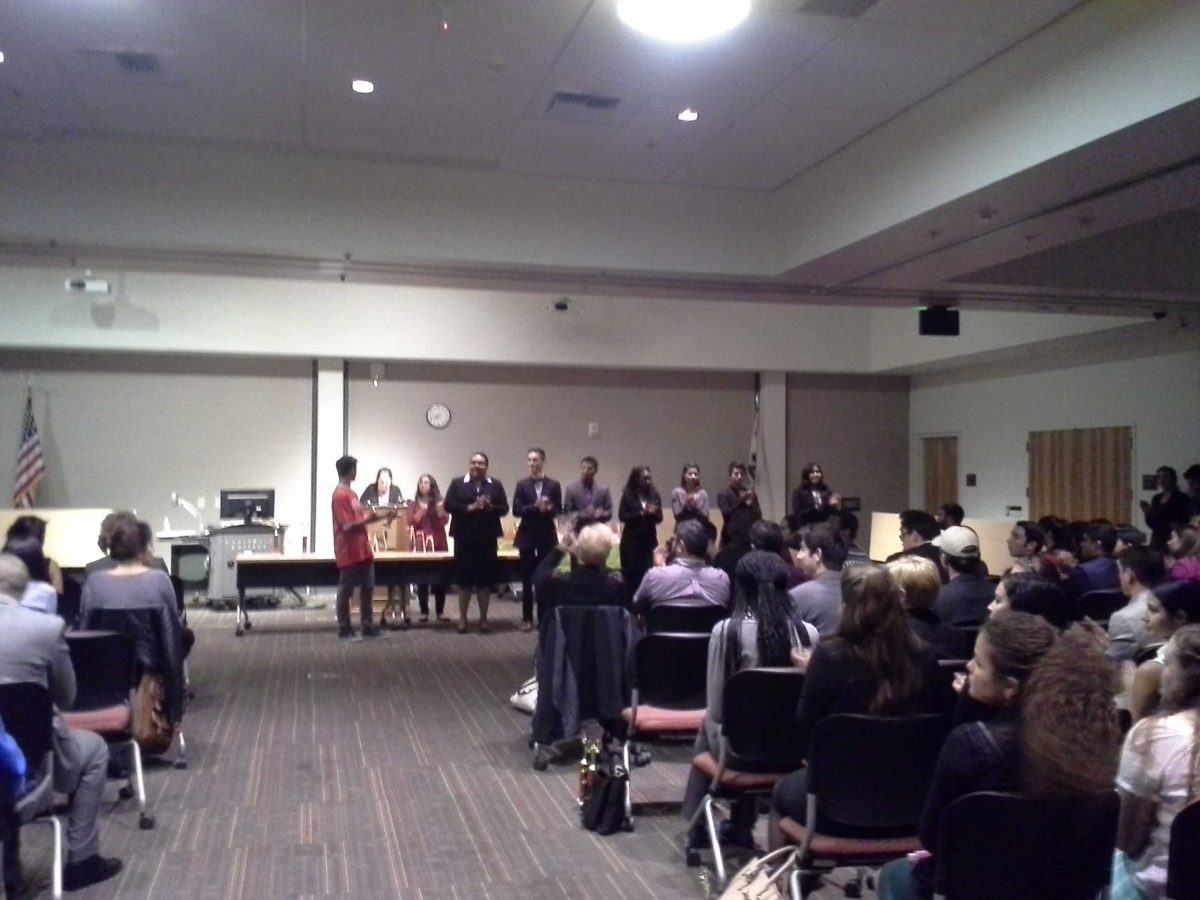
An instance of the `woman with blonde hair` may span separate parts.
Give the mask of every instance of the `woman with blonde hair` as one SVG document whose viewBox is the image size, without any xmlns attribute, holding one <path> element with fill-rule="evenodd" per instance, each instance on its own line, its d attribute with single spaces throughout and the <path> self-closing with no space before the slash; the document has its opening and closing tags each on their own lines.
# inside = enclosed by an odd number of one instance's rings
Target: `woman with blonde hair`
<svg viewBox="0 0 1200 900">
<path fill-rule="evenodd" d="M 908 624 L 914 635 L 928 646 L 942 659 L 965 659 L 970 656 L 972 640 L 969 633 L 944 622 L 932 608 L 942 585 L 937 567 L 928 559 L 914 555 L 900 556 L 885 566 L 900 587 L 902 603 L 906 612 Z"/>
</svg>

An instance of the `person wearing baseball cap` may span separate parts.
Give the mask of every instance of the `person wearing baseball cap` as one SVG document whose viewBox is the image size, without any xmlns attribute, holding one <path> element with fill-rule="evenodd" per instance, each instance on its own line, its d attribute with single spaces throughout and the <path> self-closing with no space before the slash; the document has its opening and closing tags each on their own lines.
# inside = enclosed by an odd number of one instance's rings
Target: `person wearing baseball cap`
<svg viewBox="0 0 1200 900">
<path fill-rule="evenodd" d="M 985 572 L 980 556 L 980 542 L 977 533 L 969 527 L 958 525 L 946 529 L 931 542 L 939 549 L 951 580 L 941 588 L 934 609 L 943 622 L 962 628 L 978 628 L 987 617 L 989 605 L 994 595 L 994 589 L 986 579 Z"/>
</svg>

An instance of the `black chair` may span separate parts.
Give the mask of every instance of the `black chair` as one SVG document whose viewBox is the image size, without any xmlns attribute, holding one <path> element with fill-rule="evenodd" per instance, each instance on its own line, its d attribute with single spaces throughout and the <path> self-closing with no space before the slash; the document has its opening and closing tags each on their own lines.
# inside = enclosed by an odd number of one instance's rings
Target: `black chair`
<svg viewBox="0 0 1200 900">
<path fill-rule="evenodd" d="M 1052 803 L 1001 792 L 978 792 L 958 798 L 942 814 L 935 860 L 935 897 L 951 900 L 1093 900 L 1110 882 L 1120 800 L 1115 791 L 1105 791 L 1079 800 Z"/>
<path fill-rule="evenodd" d="M 82 591 L 82 581 L 74 575 L 64 575 L 63 592 L 59 597 L 57 614 L 67 623 L 67 627 L 72 627 L 77 622 L 81 605 Z"/>
<path fill-rule="evenodd" d="M 646 633 L 699 633 L 709 635 L 717 623 L 729 617 L 730 609 L 711 603 L 678 603 L 672 602 L 652 605 L 643 617 L 644 629 Z"/>
<path fill-rule="evenodd" d="M 1167 896 L 1171 900 L 1200 900 L 1200 799 L 1185 806 L 1176 816 L 1171 825 L 1168 859 Z"/>
<path fill-rule="evenodd" d="M 810 889 L 820 876 L 840 866 L 859 866 L 860 890 L 864 867 L 875 867 L 921 848 L 917 831 L 940 751 L 951 724 L 944 715 L 897 717 L 839 714 L 820 720 L 813 731 L 808 754 L 806 822 L 784 817 L 779 826 L 787 841 L 799 845 L 800 884 Z"/>
<path fill-rule="evenodd" d="M 667 737 L 677 739 L 694 736 L 701 726 L 706 710 L 706 684 L 709 635 L 689 633 L 657 633 L 643 636 L 635 646 L 633 686 L 631 704 L 621 714 L 626 727 L 623 751 L 625 769 L 632 776 L 632 763 L 643 765 L 650 763 L 650 753 L 632 743 L 635 738 Z M 633 811 L 631 801 L 626 811 L 631 820 Z"/>
<path fill-rule="evenodd" d="M 62 898 L 62 827 L 57 817 L 53 815 L 53 704 L 49 691 L 37 683 L 19 682 L 0 685 L 0 718 L 24 755 L 27 767 L 26 781 L 28 788 L 25 793 L 14 801 L 13 810 L 15 821 L 10 840 L 4 844 L 4 868 L 6 884 L 19 873 L 19 826 L 36 821 L 45 821 L 53 830 L 52 893 L 54 898 Z"/>
<path fill-rule="evenodd" d="M 146 812 L 146 797 L 140 748 L 134 739 L 131 693 L 135 685 L 136 660 L 134 642 L 127 635 L 112 631 L 78 631 L 67 633 L 66 637 L 77 683 L 76 701 L 72 710 L 61 713 L 65 723 L 72 728 L 92 731 L 100 735 L 110 747 L 127 745 L 131 748 L 132 766 L 128 787 L 122 790 L 122 797 L 136 796 L 139 810 L 139 826 L 146 831 L 154 827 L 154 817 Z"/>
<path fill-rule="evenodd" d="M 739 671 L 726 682 L 723 694 L 723 716 L 718 753 L 707 752 L 695 755 L 691 764 L 710 779 L 708 794 L 688 825 L 691 829 L 703 815 L 714 859 L 718 885 L 723 888 L 726 881 L 726 872 L 713 810 L 715 801 L 769 795 L 783 776 L 799 768 L 803 763 L 796 716 L 804 681 L 803 673 L 793 668 L 758 668 Z M 700 863 L 699 850 L 688 849 L 687 864 L 692 867 Z"/>
<path fill-rule="evenodd" d="M 1095 590 L 1086 592 L 1079 596 L 1077 603 L 1077 611 L 1081 617 L 1085 616 L 1089 617 L 1099 624 L 1106 625 L 1113 612 L 1121 609 L 1129 600 L 1122 591 L 1118 590 Z"/>
</svg>

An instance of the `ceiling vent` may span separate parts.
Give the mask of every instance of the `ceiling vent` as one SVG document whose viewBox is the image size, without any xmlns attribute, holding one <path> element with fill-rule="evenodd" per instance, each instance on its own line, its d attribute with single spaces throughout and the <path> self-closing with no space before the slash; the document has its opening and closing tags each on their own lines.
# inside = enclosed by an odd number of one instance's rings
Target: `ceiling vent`
<svg viewBox="0 0 1200 900">
<path fill-rule="evenodd" d="M 113 81 L 137 80 L 160 85 L 176 85 L 184 83 L 182 73 L 177 70 L 175 54 L 171 51 L 157 52 L 139 48 L 119 47 L 84 47 L 77 51 L 78 74 L 85 78 Z"/>
<path fill-rule="evenodd" d="M 152 53 L 135 51 L 122 51 L 114 54 L 116 64 L 125 73 L 133 75 L 154 75 L 160 73 L 161 67 L 158 57 Z"/>
<path fill-rule="evenodd" d="M 879 0 L 807 0 L 801 3 L 798 11 L 802 13 L 856 19 L 876 4 Z"/>
<path fill-rule="evenodd" d="M 614 121 L 622 99 L 616 97 L 582 92 L 564 91 L 555 91 L 546 107 L 544 117 L 555 120 L 598 123 Z"/>
</svg>

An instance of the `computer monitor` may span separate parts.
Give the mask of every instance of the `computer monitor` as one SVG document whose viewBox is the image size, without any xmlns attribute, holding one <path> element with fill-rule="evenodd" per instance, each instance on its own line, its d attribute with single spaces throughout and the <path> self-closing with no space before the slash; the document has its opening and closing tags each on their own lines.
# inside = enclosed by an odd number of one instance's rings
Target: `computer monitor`
<svg viewBox="0 0 1200 900">
<path fill-rule="evenodd" d="M 243 519 L 247 525 L 254 519 L 274 519 L 274 489 L 237 489 L 237 490 L 220 490 L 220 516 L 221 520 L 234 519 Z"/>
</svg>

